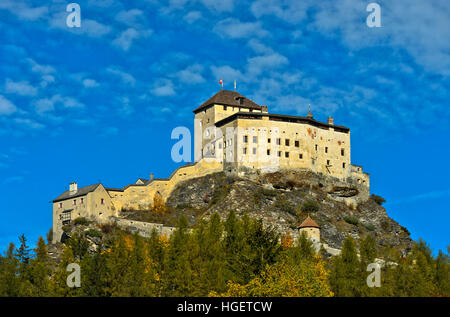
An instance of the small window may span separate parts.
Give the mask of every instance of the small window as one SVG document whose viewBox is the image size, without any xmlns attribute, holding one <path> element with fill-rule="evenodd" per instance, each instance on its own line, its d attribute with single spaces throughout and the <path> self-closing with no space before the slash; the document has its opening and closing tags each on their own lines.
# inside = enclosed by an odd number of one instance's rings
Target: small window
<svg viewBox="0 0 450 317">
<path fill-rule="evenodd" d="M 267 150 L 267 155 L 270 156 L 270 149 Z"/>
<path fill-rule="evenodd" d="M 312 160 L 312 165 L 315 165 L 315 160 Z"/>
<path fill-rule="evenodd" d="M 253 136 L 253 143 L 257 143 L 257 136 Z"/>
<path fill-rule="evenodd" d="M 222 149 L 222 143 L 220 141 L 219 145 L 219 149 Z"/>
<path fill-rule="evenodd" d="M 210 121 L 209 117 L 207 120 L 207 123 L 211 122 Z"/>
<path fill-rule="evenodd" d="M 299 154 L 299 159 L 303 159 L 303 155 L 301 154 Z"/>
<path fill-rule="evenodd" d="M 105 202 L 103 198 L 101 198 L 101 203 L 103 206 Z"/>
<path fill-rule="evenodd" d="M 315 151 L 319 150 L 318 149 L 318 145 L 316 143 L 315 147 Z"/>
<path fill-rule="evenodd" d="M 299 147 L 299 141 L 295 141 L 295 147 Z"/>
<path fill-rule="evenodd" d="M 344 156 L 344 152 L 345 153 L 343 148 L 342 150 L 341 148 L 341 156 Z"/>
<path fill-rule="evenodd" d="M 330 160 L 327 160 L 327 164 L 329 167 L 330 163 Z"/>
<path fill-rule="evenodd" d="M 59 208 L 62 208 L 63 204 L 61 203 L 59 203 Z"/>
<path fill-rule="evenodd" d="M 279 138 L 276 139 L 276 144 L 279 145 L 281 144 L 281 139 Z"/>
<path fill-rule="evenodd" d="M 256 148 L 253 148 L 252 151 L 255 156 L 256 153 Z"/>
<path fill-rule="evenodd" d="M 223 106 L 224 111 L 228 110 L 227 109 L 227 106 Z"/>
<path fill-rule="evenodd" d="M 328 153 L 328 147 L 325 147 L 325 153 Z"/>
<path fill-rule="evenodd" d="M 268 143 L 271 143 L 271 139 L 269 137 L 268 139 Z"/>
<path fill-rule="evenodd" d="M 346 167 L 346 163 L 344 163 L 346 162 L 342 163 L 342 167 L 345 168 Z"/>
<path fill-rule="evenodd" d="M 278 151 L 278 157 L 281 157 L 282 152 L 280 151 Z"/>
<path fill-rule="evenodd" d="M 243 139 L 244 143 L 248 143 L 248 137 L 246 134 Z"/>
<path fill-rule="evenodd" d="M 76 200 L 73 200 L 73 204 L 75 207 L 76 203 Z"/>
<path fill-rule="evenodd" d="M 289 152 L 285 152 L 285 157 L 288 158 L 289 158 Z"/>
<path fill-rule="evenodd" d="M 289 146 L 290 142 L 290 140 L 289 139 L 285 139 L 285 146 Z"/>
<path fill-rule="evenodd" d="M 246 154 L 247 152 L 247 148 L 243 148 L 243 154 Z"/>
<path fill-rule="evenodd" d="M 80 201 L 81 204 L 85 203 L 84 202 L 84 198 L 81 198 Z"/>
</svg>

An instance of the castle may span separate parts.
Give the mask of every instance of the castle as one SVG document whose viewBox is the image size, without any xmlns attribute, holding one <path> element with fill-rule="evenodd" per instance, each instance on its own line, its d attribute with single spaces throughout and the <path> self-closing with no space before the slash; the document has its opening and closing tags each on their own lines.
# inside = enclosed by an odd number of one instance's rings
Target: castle
<svg viewBox="0 0 450 317">
<path fill-rule="evenodd" d="M 70 184 L 69 189 L 53 200 L 53 242 L 60 241 L 63 234 L 62 227 L 79 217 L 85 217 L 101 223 L 109 222 L 112 217 L 117 218 L 121 209 L 130 209 L 147 208 L 152 206 L 155 196 L 159 196 L 163 200 L 167 199 L 177 184 L 186 180 L 218 172 L 242 174 L 249 170 L 258 170 L 263 173 L 284 169 L 307 169 L 337 178 L 344 181 L 369 188 L 369 175 L 363 172 L 362 167 L 350 163 L 350 128 L 335 124 L 330 116 L 326 123 L 315 120 L 310 109 L 306 117 L 268 113 L 268 106 L 260 106 L 250 99 L 234 91 L 221 90 L 193 111 L 195 115 L 194 150 L 195 163 L 179 167 L 166 179 L 154 178 L 152 173 L 149 179 L 140 178 L 134 183 L 121 188 L 109 188 L 100 183 L 80 188 L 74 183 Z M 304 228 L 312 228 L 311 236 L 320 239 L 320 231 L 317 235 L 318 225 L 307 219 Z"/>
</svg>

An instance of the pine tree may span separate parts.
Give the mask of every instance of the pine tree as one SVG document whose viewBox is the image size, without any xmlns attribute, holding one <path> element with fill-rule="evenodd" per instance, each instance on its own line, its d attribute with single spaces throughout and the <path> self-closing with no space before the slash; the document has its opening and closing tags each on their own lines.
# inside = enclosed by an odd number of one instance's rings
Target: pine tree
<svg viewBox="0 0 450 317">
<path fill-rule="evenodd" d="M 21 279 L 19 274 L 20 262 L 17 255 L 15 245 L 11 242 L 6 251 L 5 256 L 0 258 L 0 297 L 14 297 L 22 295 L 22 284 Z"/>
<path fill-rule="evenodd" d="M 344 241 L 340 255 L 336 256 L 333 260 L 332 270 L 330 278 L 330 283 L 335 296 L 344 297 L 360 296 L 360 275 L 358 274 L 360 265 L 357 255 L 355 241 L 348 235 Z"/>
<path fill-rule="evenodd" d="M 37 296 L 41 297 L 50 295 L 50 285 L 51 263 L 48 253 L 47 245 L 42 237 L 39 237 L 35 251 L 36 256 L 31 261 L 30 267 L 30 271 L 31 291 L 33 296 Z"/>
<path fill-rule="evenodd" d="M 169 241 L 169 246 L 167 251 L 167 255 L 164 260 L 164 268 L 162 278 L 163 287 L 162 294 L 164 296 L 189 296 L 192 292 L 192 278 L 193 272 L 190 261 L 190 249 L 191 239 L 190 234 L 188 231 L 188 222 L 185 216 L 183 215 L 179 218 L 176 230 L 172 234 Z"/>
</svg>

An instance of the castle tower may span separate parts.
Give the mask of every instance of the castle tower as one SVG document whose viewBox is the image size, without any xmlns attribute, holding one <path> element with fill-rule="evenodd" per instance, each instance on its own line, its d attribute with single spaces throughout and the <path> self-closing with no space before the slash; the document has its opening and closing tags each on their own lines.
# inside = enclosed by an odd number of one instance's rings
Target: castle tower
<svg viewBox="0 0 450 317">
<path fill-rule="evenodd" d="M 308 216 L 307 217 L 300 225 L 299 228 L 299 232 L 301 235 L 304 231 L 305 232 L 307 237 L 313 241 L 319 243 L 320 241 L 320 228 L 318 224 Z"/>
</svg>

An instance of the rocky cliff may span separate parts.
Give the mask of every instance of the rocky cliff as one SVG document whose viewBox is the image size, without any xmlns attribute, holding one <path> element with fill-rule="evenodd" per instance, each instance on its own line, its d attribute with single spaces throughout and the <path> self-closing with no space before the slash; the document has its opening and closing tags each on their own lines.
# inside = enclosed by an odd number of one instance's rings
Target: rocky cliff
<svg viewBox="0 0 450 317">
<path fill-rule="evenodd" d="M 242 172 L 237 175 L 227 175 L 223 173 L 217 173 L 183 182 L 178 185 L 167 200 L 167 205 L 180 214 L 195 215 L 190 217 L 191 224 L 195 222 L 200 218 L 207 217 L 216 212 L 224 218 L 232 209 L 239 215 L 247 214 L 251 217 L 263 219 L 264 224 L 275 228 L 282 234 L 289 234 L 294 238 L 298 236 L 298 225 L 309 215 L 321 226 L 321 240 L 330 247 L 340 249 L 345 238 L 348 234 L 358 240 L 369 234 L 373 236 L 377 242 L 380 249 L 385 249 L 393 247 L 406 254 L 412 246 L 412 241 L 407 230 L 388 216 L 385 209 L 381 205 L 381 200 L 374 196 L 370 197 L 366 187 L 353 183 L 349 180 L 345 182 L 334 178 L 304 170 L 285 170 L 279 172 L 264 174 L 253 171 Z"/>
</svg>

